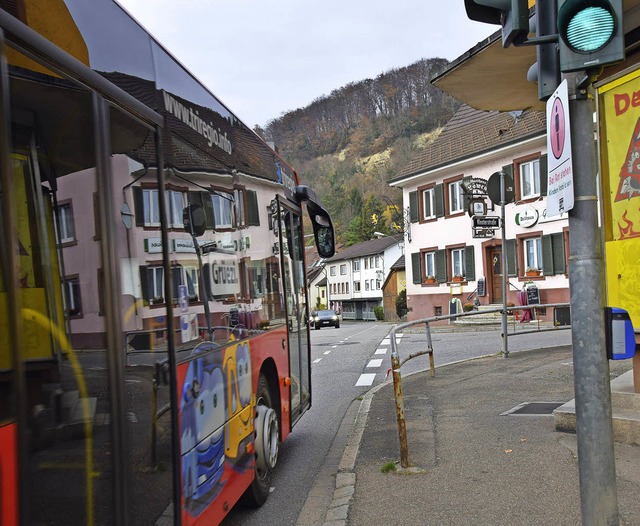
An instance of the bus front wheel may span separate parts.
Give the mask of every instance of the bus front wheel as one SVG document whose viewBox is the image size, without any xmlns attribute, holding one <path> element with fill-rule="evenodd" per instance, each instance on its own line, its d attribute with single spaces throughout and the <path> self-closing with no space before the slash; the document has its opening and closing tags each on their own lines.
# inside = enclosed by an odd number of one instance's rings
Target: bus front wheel
<svg viewBox="0 0 640 526">
<path fill-rule="evenodd" d="M 270 490 L 272 471 L 277 461 L 279 442 L 279 425 L 277 411 L 274 409 L 268 382 L 262 373 L 259 377 L 256 396 L 255 424 L 255 479 L 245 493 L 243 500 L 249 506 L 260 506 L 265 502 Z"/>
</svg>

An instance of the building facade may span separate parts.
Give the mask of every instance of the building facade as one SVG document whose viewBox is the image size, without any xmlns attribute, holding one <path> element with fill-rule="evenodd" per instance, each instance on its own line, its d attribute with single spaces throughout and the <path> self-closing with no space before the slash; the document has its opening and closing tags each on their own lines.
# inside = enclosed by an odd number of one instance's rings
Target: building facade
<svg viewBox="0 0 640 526">
<path fill-rule="evenodd" d="M 327 287 L 329 299 L 329 306 L 341 314 L 344 320 L 375 320 L 375 307 L 382 306 L 383 302 L 383 284 L 391 271 L 391 267 L 399 258 L 402 254 L 402 242 L 392 237 L 381 237 L 338 250 L 336 255 L 326 261 Z"/>
<path fill-rule="evenodd" d="M 463 105 L 435 141 L 426 148 L 391 181 L 390 185 L 402 188 L 404 207 L 409 209 L 410 224 L 405 235 L 408 319 L 413 320 L 449 314 L 453 305 L 477 301 L 481 304 L 502 304 L 502 276 L 507 273 L 507 302 L 523 306 L 528 288 L 537 291 L 540 304 L 569 302 L 567 267 L 568 245 L 568 222 L 566 213 L 553 217 L 546 215 L 546 124 L 543 112 L 483 112 Z M 506 174 L 507 186 L 513 197 L 504 209 L 506 242 L 503 248 L 500 224 L 499 175 L 501 171 Z M 541 319 L 553 320 L 553 310 L 539 309 L 536 313 Z M 486 195 L 494 190 L 497 181 L 498 198 Z M 506 268 L 503 268 L 502 250 L 506 250 Z"/>
</svg>

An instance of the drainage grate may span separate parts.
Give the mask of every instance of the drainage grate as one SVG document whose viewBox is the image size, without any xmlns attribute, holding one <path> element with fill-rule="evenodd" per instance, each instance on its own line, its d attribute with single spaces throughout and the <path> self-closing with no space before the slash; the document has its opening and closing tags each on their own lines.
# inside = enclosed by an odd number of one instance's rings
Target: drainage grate
<svg viewBox="0 0 640 526">
<path fill-rule="evenodd" d="M 506 415 L 551 415 L 555 409 L 564 404 L 564 402 L 525 402 L 501 414 L 501 416 Z"/>
</svg>

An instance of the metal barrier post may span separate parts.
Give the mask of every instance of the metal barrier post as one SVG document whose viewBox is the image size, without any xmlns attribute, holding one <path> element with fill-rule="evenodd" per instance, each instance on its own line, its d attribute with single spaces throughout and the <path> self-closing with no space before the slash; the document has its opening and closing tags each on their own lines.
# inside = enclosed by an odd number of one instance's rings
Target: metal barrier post
<svg viewBox="0 0 640 526">
<path fill-rule="evenodd" d="M 428 347 L 429 360 L 430 366 L 430 376 L 433 377 L 435 376 L 435 372 L 432 341 L 431 335 L 430 326 L 428 321 L 425 322 Z"/>
<path fill-rule="evenodd" d="M 158 387 L 157 368 L 152 381 L 151 414 L 152 421 L 151 424 L 151 443 L 150 462 L 150 466 L 153 470 L 156 466 L 156 453 L 157 431 L 158 420 L 157 409 L 157 395 Z"/>
<path fill-rule="evenodd" d="M 395 329 L 392 329 L 390 337 L 391 347 L 391 360 L 394 388 L 397 423 L 398 427 L 400 448 L 401 468 L 409 468 L 408 448 L 404 410 L 401 381 L 400 364 L 395 337 Z"/>
</svg>

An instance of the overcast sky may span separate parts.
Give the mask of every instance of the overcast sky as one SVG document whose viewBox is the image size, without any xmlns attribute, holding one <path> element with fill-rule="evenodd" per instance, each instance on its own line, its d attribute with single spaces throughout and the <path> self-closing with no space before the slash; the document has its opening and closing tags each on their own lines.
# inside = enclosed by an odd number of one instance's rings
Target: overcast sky
<svg viewBox="0 0 640 526">
<path fill-rule="evenodd" d="M 136 19 L 248 126 L 262 125 L 288 111 L 303 107 L 349 82 L 372 78 L 387 70 L 406 66 L 422 58 L 442 57 L 451 61 L 500 28 L 469 21 L 464 10 L 464 0 L 266 0 L 118 0 Z"/>
</svg>

